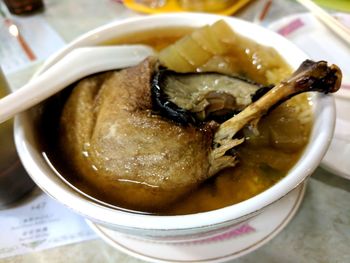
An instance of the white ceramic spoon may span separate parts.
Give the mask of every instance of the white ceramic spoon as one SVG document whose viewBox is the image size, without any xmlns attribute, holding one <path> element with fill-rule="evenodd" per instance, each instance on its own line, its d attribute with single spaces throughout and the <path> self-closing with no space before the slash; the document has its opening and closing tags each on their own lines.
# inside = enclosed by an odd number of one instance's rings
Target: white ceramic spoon
<svg viewBox="0 0 350 263">
<path fill-rule="evenodd" d="M 146 58 L 154 53 L 153 48 L 142 45 L 126 45 L 124 46 L 96 47 L 88 47 L 78 48 L 72 51 L 43 73 L 16 91 L 8 95 L 0 100 L 0 123 L 4 122 L 19 113 L 41 102 L 76 81 L 84 77 L 92 74 L 109 70 L 125 68 L 136 65 Z"/>
</svg>

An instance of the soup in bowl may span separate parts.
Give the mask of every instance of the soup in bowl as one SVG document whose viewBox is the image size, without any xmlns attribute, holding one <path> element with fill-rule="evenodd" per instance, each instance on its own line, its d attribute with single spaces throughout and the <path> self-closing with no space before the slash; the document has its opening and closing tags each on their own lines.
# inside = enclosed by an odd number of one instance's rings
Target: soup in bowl
<svg viewBox="0 0 350 263">
<path fill-rule="evenodd" d="M 157 51 L 157 55 L 131 68 L 87 77 L 36 107 L 18 116 L 15 122 L 16 145 L 22 162 L 33 179 L 46 193 L 92 221 L 124 233 L 151 238 L 168 237 L 175 238 L 206 234 L 232 225 L 253 216 L 294 189 L 310 175 L 322 159 L 331 138 L 334 127 L 334 107 L 332 97 L 324 94 L 301 94 L 285 102 L 278 100 L 266 107 L 260 102 L 269 94 L 279 94 L 274 88 L 293 81 L 283 81 L 292 74 L 307 57 L 292 44 L 276 34 L 251 23 L 232 18 L 199 14 L 174 14 L 133 19 L 107 25 L 90 32 L 74 41 L 47 61 L 37 74 L 42 73 L 72 49 L 84 46 L 140 43 L 150 45 Z M 232 135 L 232 127 L 245 118 L 249 119 Z M 309 67 L 311 62 L 306 62 L 298 72 Z M 226 86 L 240 87 L 233 91 Z"/>
</svg>

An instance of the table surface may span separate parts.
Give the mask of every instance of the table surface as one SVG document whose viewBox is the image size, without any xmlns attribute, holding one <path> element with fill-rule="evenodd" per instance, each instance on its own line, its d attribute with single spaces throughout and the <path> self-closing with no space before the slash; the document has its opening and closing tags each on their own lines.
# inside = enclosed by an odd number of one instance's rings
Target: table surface
<svg viewBox="0 0 350 263">
<path fill-rule="evenodd" d="M 322 169 L 318 168 L 311 177 L 308 184 L 304 200 L 299 210 L 294 218 L 280 234 L 267 244 L 255 251 L 231 262 L 241 263 L 260 262 L 350 262 L 350 181 L 337 176 Z M 45 0 L 45 12 L 36 15 L 43 17 L 60 35 L 67 43 L 83 33 L 114 20 L 140 15 L 127 9 L 117 1 L 109 0 L 76 0 L 72 1 L 66 0 Z M 99 239 L 83 242 L 29 254 L 2 259 L 0 262 L 122 262 L 129 263 L 143 262 L 116 250 Z M 271 9 L 263 23 L 263 25 L 289 14 L 305 12 L 304 8 L 290 0 L 275 0 Z M 37 63 L 25 69 L 7 76 L 11 85 L 16 88 L 25 83 L 37 68 Z M 256 17 L 265 1 L 258 0 L 253 2 L 236 14 L 240 18 L 252 21 Z"/>
</svg>

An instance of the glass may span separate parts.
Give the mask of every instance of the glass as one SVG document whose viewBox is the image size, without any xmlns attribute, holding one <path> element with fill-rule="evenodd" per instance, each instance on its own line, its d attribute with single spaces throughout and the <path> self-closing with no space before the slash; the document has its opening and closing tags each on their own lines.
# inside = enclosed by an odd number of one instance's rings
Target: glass
<svg viewBox="0 0 350 263">
<path fill-rule="evenodd" d="M 21 164 L 17 154 L 14 142 L 13 133 L 13 119 L 0 124 L 0 208 L 2 208 L 21 197 L 34 187 L 34 183 L 29 177 Z M 9 90 L 8 85 L 0 67 L 0 98 L 6 95 Z"/>
<path fill-rule="evenodd" d="M 44 5 L 42 0 L 4 0 L 4 2 L 10 12 L 17 15 L 33 13 L 34 12 L 39 11 L 43 9 Z"/>
</svg>

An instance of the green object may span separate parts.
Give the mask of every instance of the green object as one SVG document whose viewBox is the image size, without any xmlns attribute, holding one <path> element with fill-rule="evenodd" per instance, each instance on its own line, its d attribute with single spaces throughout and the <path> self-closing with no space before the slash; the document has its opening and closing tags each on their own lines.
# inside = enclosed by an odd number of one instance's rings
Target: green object
<svg viewBox="0 0 350 263">
<path fill-rule="evenodd" d="M 340 11 L 349 12 L 350 12 L 350 0 L 314 0 L 314 2 L 324 7 Z"/>
</svg>

